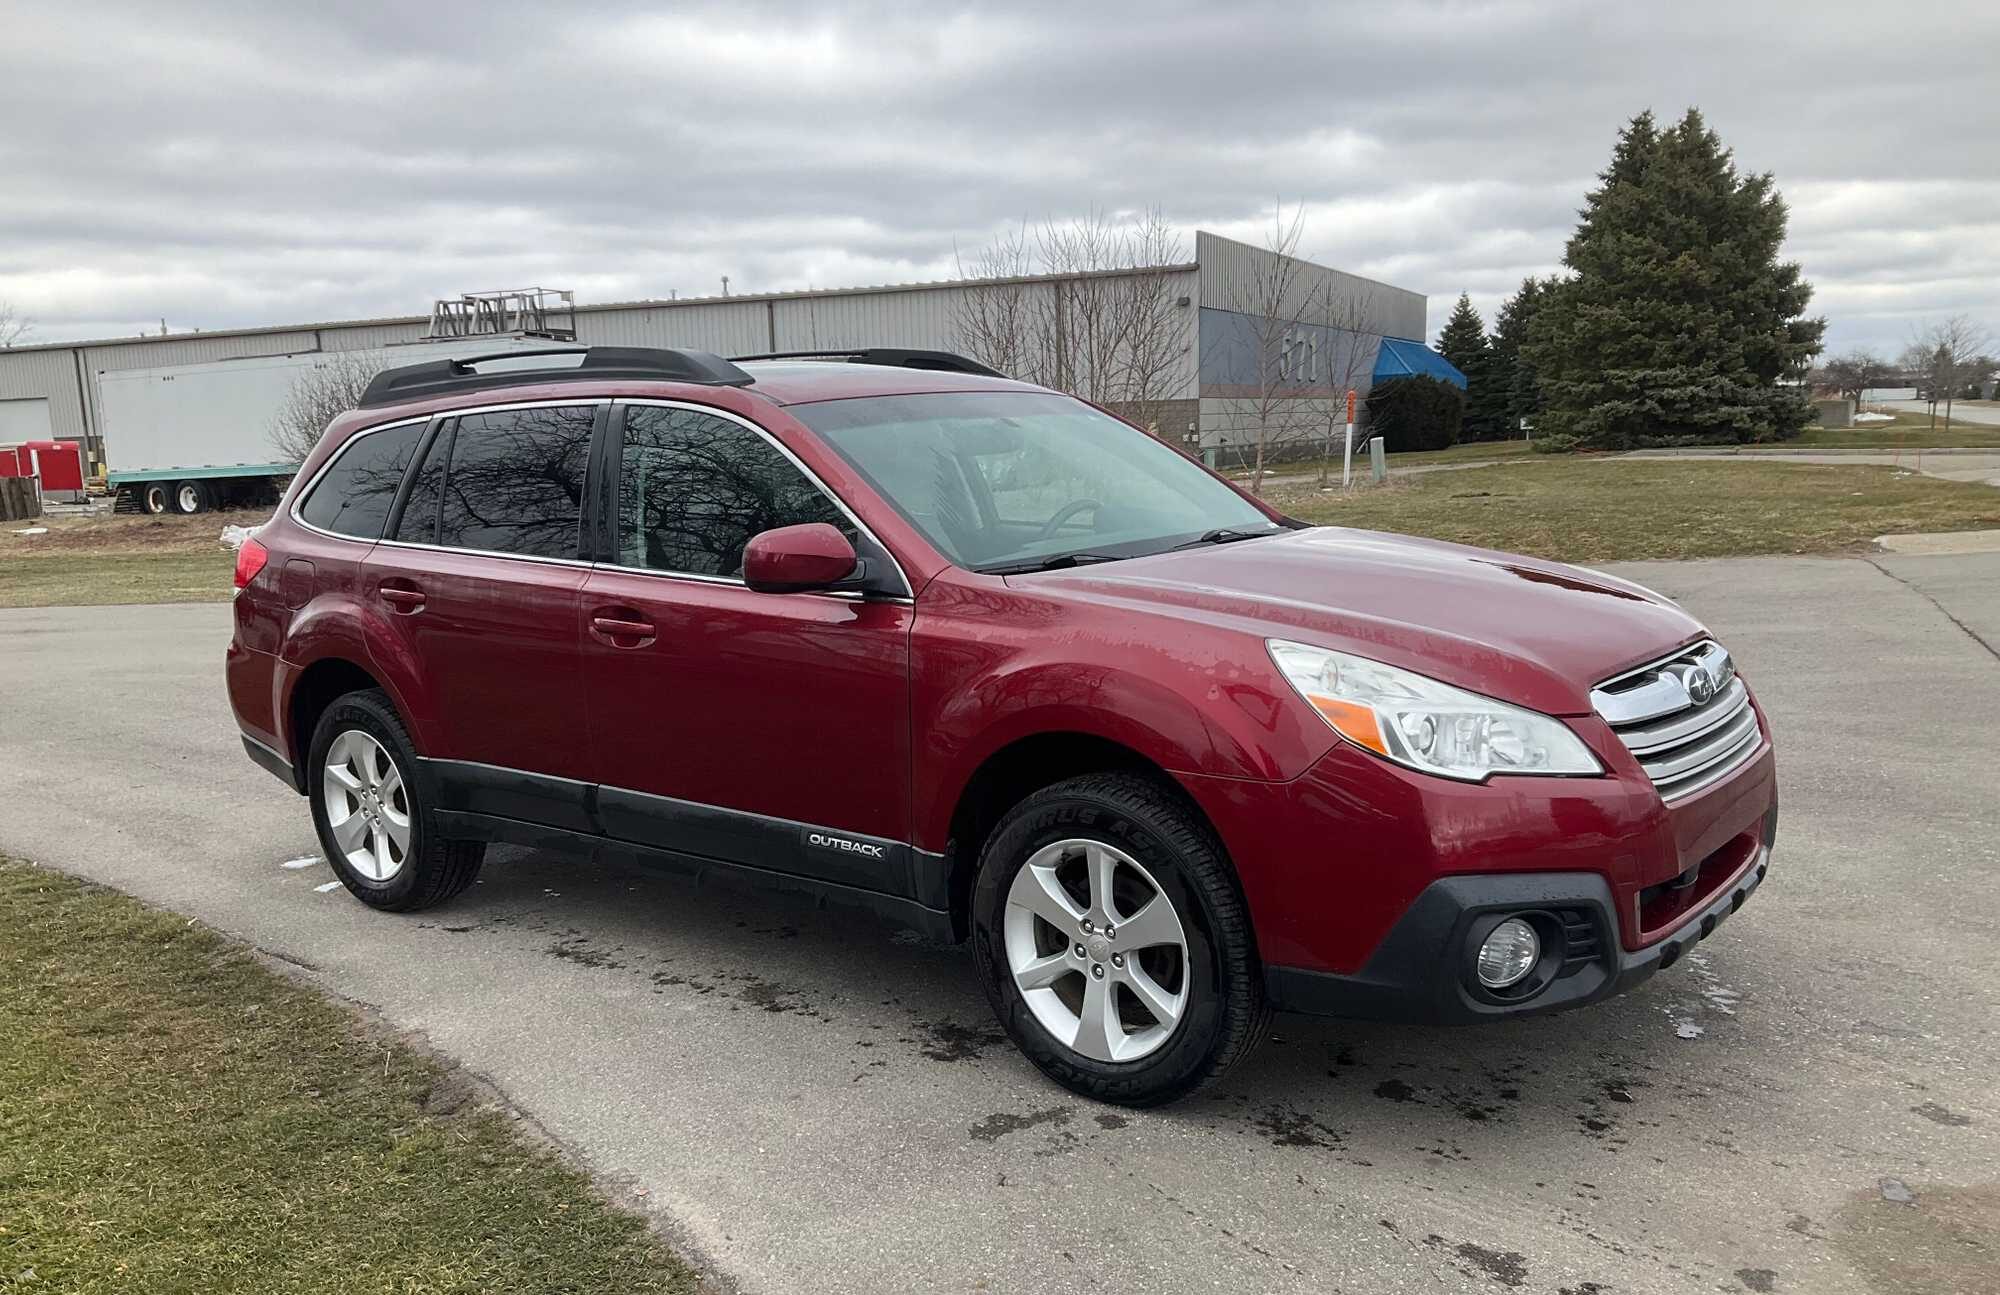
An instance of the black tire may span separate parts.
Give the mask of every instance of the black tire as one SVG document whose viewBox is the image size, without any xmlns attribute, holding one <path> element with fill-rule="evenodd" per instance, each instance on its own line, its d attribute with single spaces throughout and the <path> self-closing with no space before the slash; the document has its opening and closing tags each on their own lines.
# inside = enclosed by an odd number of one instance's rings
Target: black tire
<svg viewBox="0 0 2000 1295">
<path fill-rule="evenodd" d="M 171 498 L 172 492 L 169 483 L 153 481 L 144 483 L 136 488 L 136 496 L 140 511 L 153 515 L 161 515 L 170 512 L 172 508 Z"/>
<path fill-rule="evenodd" d="M 364 903 L 385 911 L 411 912 L 439 905 L 464 891 L 478 876 L 485 848 L 482 842 L 444 839 L 432 814 L 436 798 L 406 729 L 388 696 L 379 689 L 349 693 L 335 700 L 321 715 L 310 744 L 306 778 L 313 819 L 324 857 L 347 890 Z M 384 882 L 369 878 L 352 866 L 334 838 L 326 802 L 324 767 L 334 740 L 352 729 L 372 737 L 389 755 L 402 777 L 411 828 L 410 842 L 399 869 Z"/>
<path fill-rule="evenodd" d="M 1049 786 L 1024 800 L 1002 818 L 984 844 L 971 901 L 972 946 L 979 975 L 999 1022 L 1023 1053 L 1055 1082 L 1081 1095 L 1122 1106 L 1149 1107 L 1180 1099 L 1216 1081 L 1266 1034 L 1270 1015 L 1249 915 L 1224 851 L 1208 825 L 1176 790 L 1139 775 L 1115 773 L 1086 775 Z M 1173 904 L 1186 938 L 1187 1003 L 1173 1031 L 1157 1049 L 1134 1061 L 1108 1062 L 1084 1056 L 1045 1028 L 1023 996 L 1008 965 L 1003 923 L 1013 879 L 1039 849 L 1069 839 L 1095 840 L 1113 846 L 1141 866 Z"/>
<path fill-rule="evenodd" d="M 210 511 L 214 505 L 214 494 L 208 483 L 200 480 L 190 480 L 175 483 L 172 488 L 169 501 L 172 512 L 182 515 L 192 515 Z"/>
</svg>

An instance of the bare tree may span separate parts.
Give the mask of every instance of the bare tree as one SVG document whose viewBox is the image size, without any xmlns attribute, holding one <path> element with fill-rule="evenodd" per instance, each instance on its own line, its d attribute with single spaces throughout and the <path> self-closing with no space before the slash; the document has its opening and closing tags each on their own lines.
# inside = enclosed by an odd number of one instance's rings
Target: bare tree
<svg viewBox="0 0 2000 1295">
<path fill-rule="evenodd" d="M 1826 361 L 1814 375 L 1815 385 L 1831 391 L 1838 396 L 1850 396 L 1859 404 L 1868 389 L 1878 386 L 1891 370 L 1889 364 L 1874 352 L 1858 349 Z"/>
<path fill-rule="evenodd" d="M 294 381 L 284 404 L 275 415 L 268 436 L 286 462 L 304 462 L 332 419 L 354 408 L 380 366 L 356 353 L 327 352 Z"/>
<path fill-rule="evenodd" d="M 18 312 L 10 302 L 0 302 L 0 349 L 26 343 L 32 339 L 33 321 Z"/>
<path fill-rule="evenodd" d="M 1315 394 L 1320 366 L 1320 336 L 1310 325 L 1317 296 L 1296 253 L 1303 231 L 1305 211 L 1302 205 L 1288 219 L 1281 202 L 1274 211 L 1272 228 L 1259 255 L 1250 259 L 1246 271 L 1232 287 L 1231 299 L 1217 304 L 1246 320 L 1246 328 L 1234 341 L 1234 371 L 1250 381 L 1236 384 L 1245 393 L 1231 399 L 1237 421 L 1246 424 L 1254 446 L 1249 490 L 1260 493 L 1271 451 L 1301 433 L 1301 396 Z"/>
<path fill-rule="evenodd" d="M 1328 486 L 1331 462 L 1348 420 L 1346 394 L 1357 389 L 1364 377 L 1370 375 L 1376 355 L 1369 328 L 1376 310 L 1376 294 L 1369 288 L 1345 289 L 1334 281 L 1313 295 L 1308 320 L 1318 334 L 1313 376 L 1316 387 L 1319 372 L 1324 372 L 1326 396 L 1317 402 L 1324 433 L 1318 485 L 1323 489 Z"/>
<path fill-rule="evenodd" d="M 1072 393 L 1113 409 L 1157 432 L 1167 403 L 1184 397 L 1189 387 L 1192 314 L 1182 306 L 1175 269 L 1186 261 L 1183 239 L 1157 210 L 1148 210 L 1123 220 L 1096 213 L 1003 234 L 958 266 L 961 276 L 977 280 L 961 295 L 955 319 L 960 345 L 980 360 L 1005 373 Z"/>
<path fill-rule="evenodd" d="M 1937 406 L 1941 399 L 1945 407 L 1945 432 L 1950 432 L 1952 404 L 1962 388 L 1975 377 L 1983 377 L 1984 352 L 1993 342 L 1989 331 L 1966 315 L 1958 314 L 1939 320 L 1928 321 L 1916 329 L 1902 359 L 1905 366 L 1920 376 L 1931 408 L 1931 426 L 1935 431 Z"/>
</svg>

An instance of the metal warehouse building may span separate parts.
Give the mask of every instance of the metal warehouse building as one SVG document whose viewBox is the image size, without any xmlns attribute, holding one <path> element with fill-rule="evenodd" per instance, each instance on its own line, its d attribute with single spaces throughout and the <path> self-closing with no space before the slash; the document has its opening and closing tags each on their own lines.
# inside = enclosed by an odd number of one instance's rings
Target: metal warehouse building
<svg viewBox="0 0 2000 1295">
<path fill-rule="evenodd" d="M 1262 434 L 1269 445 L 1321 435 L 1348 387 L 1364 395 L 1376 377 L 1415 371 L 1464 380 L 1423 343 L 1427 302 L 1423 295 L 1200 232 L 1193 262 L 1091 273 L 575 306 L 574 329 L 577 343 L 690 347 L 727 355 L 893 346 L 962 351 L 1012 374 L 1071 390 L 1125 413 L 1186 448 L 1239 448 Z M 432 316 L 406 317 L 23 346 L 0 351 L 0 443 L 42 439 L 82 440 L 91 460 L 118 468 L 118 429 L 104 421 L 98 380 L 115 372 L 273 356 L 370 349 L 422 341 L 431 333 Z"/>
</svg>

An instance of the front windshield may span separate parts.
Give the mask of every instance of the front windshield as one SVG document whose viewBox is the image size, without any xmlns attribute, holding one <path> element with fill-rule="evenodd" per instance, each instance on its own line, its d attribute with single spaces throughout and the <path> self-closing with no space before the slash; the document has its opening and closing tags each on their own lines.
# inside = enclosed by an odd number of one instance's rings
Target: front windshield
<svg viewBox="0 0 2000 1295">
<path fill-rule="evenodd" d="M 897 510 L 955 564 L 981 571 L 1027 570 L 1063 559 L 1100 560 L 1158 552 L 1205 536 L 1267 533 L 1279 528 L 1252 504 L 1156 439 L 1077 400 L 1055 394 L 1028 392 L 971 392 L 902 395 L 804 404 L 788 409 L 854 465 Z"/>
</svg>

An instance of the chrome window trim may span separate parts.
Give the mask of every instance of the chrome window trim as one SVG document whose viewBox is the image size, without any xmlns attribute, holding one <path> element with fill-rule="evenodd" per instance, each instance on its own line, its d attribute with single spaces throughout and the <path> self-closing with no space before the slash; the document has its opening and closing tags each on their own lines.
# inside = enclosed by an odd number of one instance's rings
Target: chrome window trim
<svg viewBox="0 0 2000 1295">
<path fill-rule="evenodd" d="M 614 404 L 630 407 L 658 407 L 685 410 L 715 416 L 738 425 L 765 441 L 798 470 L 804 478 L 833 503 L 840 512 L 887 557 L 904 592 L 893 596 L 896 601 L 913 600 L 914 586 L 891 549 L 880 538 L 824 480 L 767 429 L 732 411 L 693 402 L 656 398 L 614 398 Z M 618 564 L 599 564 L 617 570 L 731 583 L 743 586 L 743 581 L 735 578 L 706 576 L 696 573 L 663 572 L 648 568 L 635 568 Z"/>
<path fill-rule="evenodd" d="M 567 407 L 596 407 L 613 403 L 611 396 L 576 399 L 548 399 L 510 402 L 441 411 L 419 417 L 405 418 L 362 429 L 351 435 L 294 495 L 292 505 L 285 511 L 288 519 L 310 532 L 333 539 L 362 544 L 389 543 L 404 547 L 521 558 L 549 562 L 574 562 L 578 560 L 544 558 L 482 550 L 459 549 L 438 545 L 423 545 L 381 537 L 368 539 L 326 530 L 305 521 L 300 514 L 300 508 L 323 477 L 355 444 L 366 437 L 399 427 L 421 424 L 427 428 L 434 421 L 471 415 L 534 408 Z"/>
</svg>

